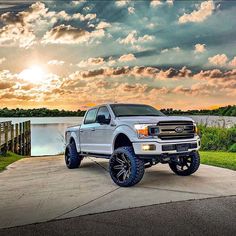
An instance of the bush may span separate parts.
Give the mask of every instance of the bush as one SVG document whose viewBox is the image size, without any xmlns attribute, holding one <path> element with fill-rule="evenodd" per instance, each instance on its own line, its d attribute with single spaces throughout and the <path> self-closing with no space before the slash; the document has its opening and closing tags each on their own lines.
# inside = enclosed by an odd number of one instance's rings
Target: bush
<svg viewBox="0 0 236 236">
<path fill-rule="evenodd" d="M 236 152 L 236 143 L 235 143 L 229 148 L 229 152 Z"/>
<path fill-rule="evenodd" d="M 230 151 L 235 150 L 236 146 L 236 126 L 235 126 L 231 128 L 208 127 L 204 125 L 199 125 L 198 127 L 200 131 L 201 135 L 201 150 L 210 151 L 208 150 L 217 151 Z"/>
</svg>

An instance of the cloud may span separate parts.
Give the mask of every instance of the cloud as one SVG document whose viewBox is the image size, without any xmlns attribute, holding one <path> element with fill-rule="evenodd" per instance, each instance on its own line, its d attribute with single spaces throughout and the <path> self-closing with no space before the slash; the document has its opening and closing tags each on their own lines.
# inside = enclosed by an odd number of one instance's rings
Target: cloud
<svg viewBox="0 0 236 236">
<path fill-rule="evenodd" d="M 195 51 L 193 52 L 198 53 L 202 53 L 206 51 L 206 49 L 205 44 L 196 44 L 195 47 Z"/>
<path fill-rule="evenodd" d="M 83 60 L 76 65 L 79 67 L 84 68 L 94 66 L 100 66 L 105 63 L 104 59 L 102 57 L 99 57 L 95 58 L 90 58 L 86 60 Z"/>
<path fill-rule="evenodd" d="M 36 37 L 34 33 L 35 28 L 36 24 L 42 16 L 46 15 L 48 10 L 43 3 L 39 2 L 32 4 L 26 11 L 22 11 L 17 13 L 9 12 L 3 13 L 0 18 L 4 25 L 0 30 L 0 45 L 3 46 L 11 46 L 17 44 L 15 43 L 19 44 L 19 47 L 24 48 L 28 48 L 32 46 L 35 42 Z"/>
<path fill-rule="evenodd" d="M 47 64 L 50 65 L 56 65 L 60 66 L 64 64 L 65 62 L 61 60 L 50 60 L 50 62 L 49 60 Z"/>
<path fill-rule="evenodd" d="M 62 24 L 53 28 L 44 35 L 42 41 L 43 44 L 76 44 L 87 43 L 91 43 L 91 39 L 92 40 L 96 38 L 101 38 L 105 36 L 105 32 L 102 29 L 89 32 L 83 29 L 77 28 L 70 25 L 66 25 Z"/>
<path fill-rule="evenodd" d="M 122 7 L 123 7 L 127 5 L 132 1 L 130 0 L 116 0 L 115 4 L 117 5 L 115 6 Z"/>
<path fill-rule="evenodd" d="M 236 67 L 236 56 L 229 62 L 229 66 L 234 67 Z"/>
<path fill-rule="evenodd" d="M 168 48 L 161 50 L 161 53 L 165 53 L 173 51 L 178 52 L 180 52 L 181 48 L 180 50 L 180 47 L 176 46 L 178 47 Z"/>
<path fill-rule="evenodd" d="M 151 7 L 157 7 L 162 5 L 163 4 L 161 0 L 152 0 L 150 4 Z"/>
<path fill-rule="evenodd" d="M 223 66 L 226 65 L 227 61 L 228 61 L 228 57 L 224 54 L 218 54 L 212 57 L 209 57 L 208 59 L 209 63 L 215 65 L 219 66 Z"/>
<path fill-rule="evenodd" d="M 207 0 L 209 1 L 205 1 L 200 4 L 197 10 L 195 10 L 192 12 L 188 14 L 186 13 L 179 18 L 179 23 L 182 24 L 189 22 L 202 22 L 208 18 L 208 17 L 212 15 L 214 8 L 215 10 L 215 5 L 213 1 L 211 0 Z"/>
<path fill-rule="evenodd" d="M 107 22 L 102 21 L 100 22 L 99 23 L 96 28 L 97 29 L 103 29 L 111 27 L 111 24 Z"/>
<path fill-rule="evenodd" d="M 118 59 L 120 62 L 124 62 L 136 60 L 136 57 L 132 54 L 127 54 L 123 55 Z"/>
<path fill-rule="evenodd" d="M 144 36 L 138 36 L 138 34 L 136 30 L 132 30 L 125 38 L 120 38 L 117 40 L 120 44 L 127 45 L 131 45 L 132 47 L 133 48 L 139 50 L 141 49 L 141 46 L 138 44 L 143 44 L 151 41 L 154 40 L 154 36 L 152 35 L 145 34 Z"/>
<path fill-rule="evenodd" d="M 129 14 L 134 14 L 135 12 L 135 8 L 133 7 L 128 7 L 128 10 Z"/>
<path fill-rule="evenodd" d="M 5 60 L 6 62 L 6 58 L 4 57 L 2 58 L 0 58 L 0 64 L 2 64 Z"/>
</svg>

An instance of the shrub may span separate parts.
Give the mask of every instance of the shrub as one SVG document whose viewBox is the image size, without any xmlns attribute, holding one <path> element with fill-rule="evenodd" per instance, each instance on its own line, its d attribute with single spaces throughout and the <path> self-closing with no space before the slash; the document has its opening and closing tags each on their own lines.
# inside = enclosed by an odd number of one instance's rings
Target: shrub
<svg viewBox="0 0 236 236">
<path fill-rule="evenodd" d="M 201 135 L 201 150 L 208 150 L 221 151 L 225 151 L 234 150 L 230 148 L 235 145 L 236 147 L 236 126 L 235 126 L 231 128 L 208 127 L 204 125 L 199 125 L 198 127 L 200 131 Z"/>
<path fill-rule="evenodd" d="M 235 143 L 229 148 L 229 152 L 236 152 L 236 143 Z"/>
</svg>

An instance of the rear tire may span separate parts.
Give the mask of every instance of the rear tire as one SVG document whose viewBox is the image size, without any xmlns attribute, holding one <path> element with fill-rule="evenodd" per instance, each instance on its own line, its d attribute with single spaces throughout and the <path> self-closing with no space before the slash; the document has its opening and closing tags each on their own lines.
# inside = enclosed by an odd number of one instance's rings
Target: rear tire
<svg viewBox="0 0 236 236">
<path fill-rule="evenodd" d="M 78 168 L 80 166 L 82 159 L 82 158 L 77 152 L 77 151 L 76 147 L 75 142 L 71 142 L 71 143 L 67 145 L 65 153 L 65 160 L 66 166 L 70 169 Z"/>
<path fill-rule="evenodd" d="M 124 187 L 129 187 L 134 185 L 138 183 L 142 178 L 144 174 L 145 167 L 144 166 L 144 162 L 136 157 L 132 147 L 127 146 L 125 147 L 121 147 L 116 149 L 112 155 L 110 159 L 109 165 L 109 169 L 112 180 L 119 186 Z"/>
<path fill-rule="evenodd" d="M 169 163 L 169 165 L 172 171 L 176 174 L 182 176 L 187 176 L 192 174 L 197 171 L 200 165 L 200 156 L 198 152 L 196 151 L 191 153 L 187 156 L 181 157 L 178 158 L 178 163 L 175 162 Z"/>
</svg>

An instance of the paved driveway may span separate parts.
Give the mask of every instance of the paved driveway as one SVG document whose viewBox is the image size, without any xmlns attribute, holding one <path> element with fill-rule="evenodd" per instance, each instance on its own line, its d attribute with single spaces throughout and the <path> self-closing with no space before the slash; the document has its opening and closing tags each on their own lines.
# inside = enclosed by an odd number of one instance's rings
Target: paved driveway
<svg viewBox="0 0 236 236">
<path fill-rule="evenodd" d="M 202 165 L 197 173 L 191 176 L 185 177 L 176 176 L 169 170 L 168 165 L 158 165 L 151 168 L 147 169 L 143 179 L 137 186 L 130 188 L 121 188 L 115 185 L 111 180 L 108 171 L 108 160 L 89 158 L 85 159 L 79 169 L 70 170 L 65 167 L 62 155 L 55 157 L 50 157 L 30 158 L 21 160 L 11 165 L 8 169 L 0 174 L 0 228 L 10 227 L 38 222 L 42 222 L 54 219 L 60 219 L 102 212 L 170 202 L 226 196 L 236 195 L 236 172 L 230 170 Z"/>
</svg>

